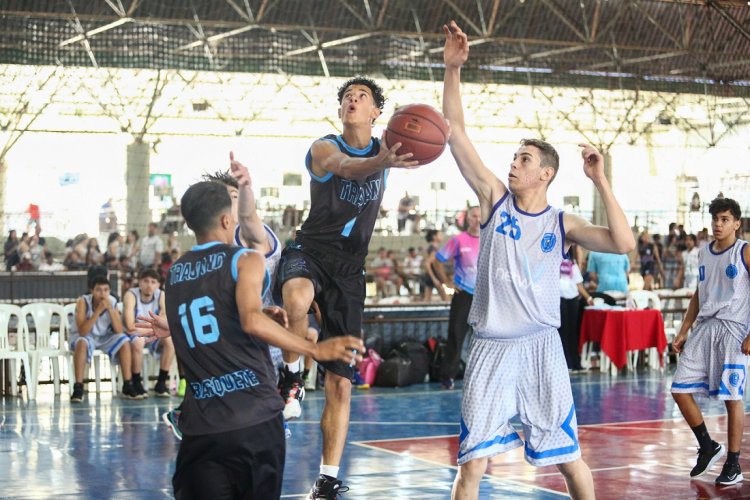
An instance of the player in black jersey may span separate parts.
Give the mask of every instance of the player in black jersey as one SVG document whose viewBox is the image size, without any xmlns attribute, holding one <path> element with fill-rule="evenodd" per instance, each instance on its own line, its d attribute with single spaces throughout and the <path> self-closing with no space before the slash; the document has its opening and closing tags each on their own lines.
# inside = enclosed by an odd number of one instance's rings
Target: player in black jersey
<svg viewBox="0 0 750 500">
<path fill-rule="evenodd" d="M 307 332 L 307 314 L 313 301 L 317 302 L 322 316 L 321 339 L 347 334 L 360 335 L 365 294 L 364 265 L 369 243 L 377 217 L 390 167 L 408 168 L 417 166 L 417 162 L 409 160 L 411 154 L 397 155 L 400 143 L 387 147 L 371 135 L 374 122 L 380 115 L 385 101 L 381 88 L 371 80 L 359 77 L 345 82 L 338 91 L 339 115 L 343 123 L 343 134 L 327 135 L 313 143 L 306 157 L 306 166 L 310 175 L 311 204 L 309 214 L 299 231 L 293 244 L 284 250 L 280 264 L 277 280 L 289 318 L 290 330 L 303 339 Z M 311 492 L 310 498 L 334 498 L 342 483 L 337 476 L 348 430 L 353 368 L 345 363 L 324 363 L 326 401 L 321 420 L 323 439 L 321 474 Z M 301 410 L 299 403 L 305 392 L 297 353 L 284 353 L 285 368 L 281 384 L 282 395 L 287 399 L 284 414 L 287 418 L 299 417 Z"/>
<path fill-rule="evenodd" d="M 180 425 L 184 436 L 180 446 L 173 483 L 175 498 L 241 498 L 274 499 L 280 496 L 285 453 L 284 427 L 281 412 L 283 401 L 276 390 L 275 375 L 267 346 L 271 344 L 321 360 L 354 363 L 363 345 L 360 339 L 353 337 L 340 337 L 316 344 L 294 336 L 263 313 L 261 297 L 269 282 L 263 255 L 256 251 L 231 245 L 236 234 L 230 196 L 223 185 L 212 182 L 201 182 L 189 187 L 181 201 L 181 210 L 188 226 L 195 232 L 198 244 L 171 266 L 166 283 L 166 311 L 177 355 L 181 359 L 190 388 L 186 393 Z M 148 322 L 136 324 L 139 328 L 149 327 L 151 334 L 162 338 L 170 333 L 164 320 L 152 315 Z"/>
</svg>

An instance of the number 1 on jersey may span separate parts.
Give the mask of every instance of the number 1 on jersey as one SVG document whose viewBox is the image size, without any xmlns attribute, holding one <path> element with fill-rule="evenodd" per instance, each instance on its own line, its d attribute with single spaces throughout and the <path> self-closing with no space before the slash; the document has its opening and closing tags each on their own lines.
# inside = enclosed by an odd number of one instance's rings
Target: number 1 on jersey
<svg viewBox="0 0 750 500">
<path fill-rule="evenodd" d="M 207 296 L 202 296 L 191 301 L 188 314 L 188 308 L 186 303 L 180 304 L 178 311 L 180 318 L 181 325 L 185 332 L 187 341 L 190 348 L 195 348 L 195 340 L 204 345 L 216 342 L 219 338 L 220 334 L 218 323 L 216 318 L 212 313 L 215 309 L 213 300 Z"/>
</svg>

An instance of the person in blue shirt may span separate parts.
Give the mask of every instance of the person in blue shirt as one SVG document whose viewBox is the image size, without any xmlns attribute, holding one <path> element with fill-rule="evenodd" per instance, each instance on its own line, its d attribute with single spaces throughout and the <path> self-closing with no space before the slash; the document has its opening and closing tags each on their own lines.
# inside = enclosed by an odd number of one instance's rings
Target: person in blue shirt
<svg viewBox="0 0 750 500">
<path fill-rule="evenodd" d="M 618 291 L 627 294 L 628 290 L 628 281 L 627 276 L 630 269 L 630 263 L 627 255 L 598 252 L 593 251 L 589 253 L 587 264 L 587 271 L 596 275 L 591 277 L 598 283 L 596 292 Z"/>
</svg>

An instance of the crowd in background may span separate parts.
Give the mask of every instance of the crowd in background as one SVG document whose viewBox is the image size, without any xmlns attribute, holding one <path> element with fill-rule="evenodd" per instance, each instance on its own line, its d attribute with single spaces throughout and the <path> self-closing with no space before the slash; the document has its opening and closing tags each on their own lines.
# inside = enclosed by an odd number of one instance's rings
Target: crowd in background
<svg viewBox="0 0 750 500">
<path fill-rule="evenodd" d="M 132 284 L 140 270 L 153 267 L 163 278 L 171 264 L 182 255 L 176 232 L 169 232 L 165 244 L 157 223 L 149 223 L 147 235 L 141 236 L 135 229 L 124 235 L 115 231 L 108 235 L 106 246 L 101 247 L 97 238 L 82 234 L 66 241 L 63 256 L 56 256 L 48 249 L 39 223 L 19 237 L 14 229 L 10 231 L 4 245 L 5 270 L 18 272 L 33 271 L 47 272 L 88 270 L 93 266 L 105 266 L 108 270 L 119 271 L 124 290 Z M 643 278 L 642 288 L 647 290 L 688 288 L 694 289 L 697 283 L 698 250 L 709 243 L 709 231 L 705 228 L 694 235 L 686 233 L 682 225 L 672 222 L 665 236 L 643 232 L 639 236 L 637 249 L 633 256 L 596 253 L 573 256 L 581 270 L 586 288 L 592 291 L 620 291 L 624 293 L 633 288 L 631 281 L 639 275 Z M 435 296 L 447 301 L 446 289 L 452 284 L 444 277 L 450 274 L 433 256 L 443 242 L 443 232 L 435 229 L 424 230 L 425 245 L 406 249 L 381 247 L 368 261 L 367 270 L 368 281 L 375 284 L 375 297 L 403 296 L 415 301 L 429 301 Z M 463 221 L 463 217 L 456 217 L 456 225 Z"/>
<path fill-rule="evenodd" d="M 34 225 L 33 234 L 25 231 L 19 238 L 15 230 L 10 231 L 4 245 L 5 271 L 34 272 L 87 271 L 94 267 L 104 267 L 110 271 L 119 271 L 123 292 L 132 286 L 136 282 L 138 274 L 144 269 L 154 269 L 163 280 L 171 264 L 181 256 L 180 244 L 175 233 L 169 233 L 166 244 L 159 232 L 159 226 L 155 223 L 149 223 L 146 236 L 142 236 L 135 230 L 129 231 L 125 237 L 120 232 L 113 232 L 108 235 L 106 246 L 102 249 L 97 238 L 82 233 L 66 241 L 63 255 L 59 259 L 48 249 L 45 238 L 41 236 L 41 225 Z"/>
</svg>

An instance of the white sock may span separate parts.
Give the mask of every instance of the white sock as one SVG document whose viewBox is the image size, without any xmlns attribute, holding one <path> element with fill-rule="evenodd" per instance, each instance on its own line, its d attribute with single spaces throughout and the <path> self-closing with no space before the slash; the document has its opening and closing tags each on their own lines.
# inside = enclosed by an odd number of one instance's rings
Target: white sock
<svg viewBox="0 0 750 500">
<path fill-rule="evenodd" d="M 301 371 L 300 363 L 301 359 L 299 357 L 296 361 L 290 362 L 288 362 L 290 363 L 284 362 L 285 367 L 292 373 L 297 373 Z"/>
<path fill-rule="evenodd" d="M 328 476 L 336 479 L 339 471 L 339 466 L 325 465 L 321 465 L 320 468 L 320 474 Z"/>
</svg>

